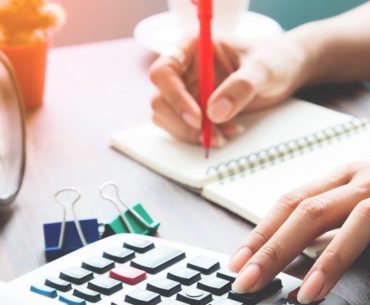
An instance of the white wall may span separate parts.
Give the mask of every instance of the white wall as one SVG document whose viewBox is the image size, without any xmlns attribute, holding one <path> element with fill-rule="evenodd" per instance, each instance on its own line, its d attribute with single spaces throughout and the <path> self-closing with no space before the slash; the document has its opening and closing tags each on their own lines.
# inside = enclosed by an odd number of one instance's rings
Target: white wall
<svg viewBox="0 0 370 305">
<path fill-rule="evenodd" d="M 67 23 L 54 34 L 54 45 L 56 46 L 82 43 L 113 39 L 131 36 L 135 24 L 145 17 L 166 10 L 166 0 L 54 0 L 61 4 L 67 12 Z"/>
</svg>

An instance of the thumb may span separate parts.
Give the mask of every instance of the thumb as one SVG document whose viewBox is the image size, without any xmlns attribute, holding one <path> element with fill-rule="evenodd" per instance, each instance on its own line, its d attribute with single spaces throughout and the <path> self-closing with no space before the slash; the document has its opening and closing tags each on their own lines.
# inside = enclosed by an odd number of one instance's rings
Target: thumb
<svg viewBox="0 0 370 305">
<path fill-rule="evenodd" d="M 256 60 L 250 60 L 243 63 L 240 69 L 230 75 L 214 92 L 210 98 L 208 105 L 207 113 L 211 121 L 218 124 L 227 122 L 236 116 L 257 96 L 260 91 L 268 85 L 269 75 L 270 74 L 267 67 Z"/>
</svg>

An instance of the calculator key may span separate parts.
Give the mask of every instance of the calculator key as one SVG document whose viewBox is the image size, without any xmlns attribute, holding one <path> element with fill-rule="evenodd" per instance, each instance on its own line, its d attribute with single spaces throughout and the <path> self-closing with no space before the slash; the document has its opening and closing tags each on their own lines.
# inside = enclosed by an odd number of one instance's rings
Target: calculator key
<svg viewBox="0 0 370 305">
<path fill-rule="evenodd" d="M 262 300 L 269 297 L 274 294 L 282 288 L 282 283 L 280 279 L 276 278 L 275 278 L 263 289 L 257 292 L 253 293 L 240 294 L 233 292 L 234 291 L 230 292 L 229 291 L 228 298 L 236 301 L 241 302 L 244 304 L 253 305 L 258 303 Z"/>
<path fill-rule="evenodd" d="M 148 291 L 144 289 L 136 289 L 136 290 L 129 292 L 125 297 L 125 301 L 131 304 L 136 305 L 155 305 L 161 302 L 161 298 L 160 295 L 150 291 Z"/>
<path fill-rule="evenodd" d="M 217 277 L 227 280 L 233 283 L 235 280 L 238 274 L 230 271 L 227 269 L 226 268 L 219 270 L 216 274 Z"/>
<path fill-rule="evenodd" d="M 57 293 L 56 289 L 44 285 L 40 285 L 34 284 L 36 285 L 31 285 L 30 290 L 33 292 L 43 296 L 51 298 L 55 298 L 58 296 Z"/>
<path fill-rule="evenodd" d="M 185 258 L 185 252 L 175 249 L 164 247 L 160 247 L 162 248 L 157 248 L 131 261 L 131 266 L 141 269 L 151 274 L 155 274 L 163 270 Z"/>
<path fill-rule="evenodd" d="M 101 296 L 98 292 L 85 288 L 77 288 L 75 289 L 74 290 L 73 295 L 80 298 L 92 303 L 96 303 L 100 301 L 101 300 Z"/>
<path fill-rule="evenodd" d="M 159 278 L 161 279 L 156 279 L 149 282 L 147 285 L 146 289 L 153 292 L 160 294 L 162 296 L 169 297 L 173 295 L 181 290 L 181 284 L 177 282 L 170 280 L 171 279 Z"/>
<path fill-rule="evenodd" d="M 178 282 L 184 285 L 191 285 L 200 280 L 202 275 L 198 272 L 194 270 L 185 268 L 181 268 L 183 269 L 179 269 L 172 271 L 171 271 L 167 274 L 167 278 Z"/>
<path fill-rule="evenodd" d="M 45 280 L 45 285 L 58 290 L 62 292 L 66 292 L 71 290 L 72 288 L 72 287 L 71 283 L 68 282 L 56 277 L 51 277 Z"/>
<path fill-rule="evenodd" d="M 209 293 L 195 288 L 191 288 L 186 291 L 181 291 L 183 292 L 178 293 L 176 299 L 187 304 L 194 305 L 204 305 L 210 303 L 212 300 L 212 295 Z"/>
<path fill-rule="evenodd" d="M 119 267 L 118 267 L 110 271 L 109 277 L 120 281 L 131 285 L 134 285 L 146 279 L 146 272 L 126 265 L 123 266 Z"/>
<path fill-rule="evenodd" d="M 195 258 L 188 262 L 187 266 L 188 268 L 196 270 L 204 274 L 208 275 L 214 272 L 219 269 L 220 269 L 220 263 L 217 261 L 213 259 L 205 257 L 199 257 Z"/>
<path fill-rule="evenodd" d="M 108 278 L 104 278 L 100 277 L 102 278 L 97 278 L 89 282 L 87 287 L 92 290 L 101 293 L 101 294 L 109 296 L 124 288 L 123 287 L 122 282 L 119 281 L 114 279 Z"/>
<path fill-rule="evenodd" d="M 244 304 L 233 300 L 222 298 L 218 298 L 214 300 L 208 305 L 242 305 Z M 248 305 L 247 303 L 246 305 Z"/>
<path fill-rule="evenodd" d="M 59 301 L 69 305 L 86 305 L 86 301 L 80 298 L 76 297 L 72 295 L 62 295 L 60 296 L 59 297 Z"/>
<path fill-rule="evenodd" d="M 123 301 L 118 301 L 116 302 L 112 302 L 111 305 L 131 305 L 131 304 L 124 301 L 122 302 Z"/>
<path fill-rule="evenodd" d="M 102 257 L 94 257 L 84 261 L 82 264 L 82 268 L 89 270 L 95 273 L 102 274 L 107 272 L 115 267 L 115 265 L 113 261 Z"/>
<path fill-rule="evenodd" d="M 124 243 L 123 247 L 133 250 L 139 253 L 144 253 L 154 248 L 154 243 L 150 241 L 142 239 L 131 239 L 129 240 L 124 242 Z"/>
<path fill-rule="evenodd" d="M 208 277 L 201 280 L 201 281 L 197 283 L 197 288 L 202 290 L 207 291 L 215 295 L 220 296 L 230 291 L 231 289 L 231 282 L 228 281 L 220 278 L 214 277 Z"/>
<path fill-rule="evenodd" d="M 90 271 L 77 267 L 72 267 L 65 271 L 61 272 L 59 277 L 64 280 L 72 283 L 78 285 L 84 284 L 85 283 L 92 279 L 93 279 L 93 273 Z"/>
<path fill-rule="evenodd" d="M 103 257 L 111 260 L 117 263 L 121 263 L 122 264 L 127 262 L 135 258 L 135 252 L 132 250 L 120 247 L 121 248 L 112 248 L 107 250 L 103 253 Z"/>
</svg>

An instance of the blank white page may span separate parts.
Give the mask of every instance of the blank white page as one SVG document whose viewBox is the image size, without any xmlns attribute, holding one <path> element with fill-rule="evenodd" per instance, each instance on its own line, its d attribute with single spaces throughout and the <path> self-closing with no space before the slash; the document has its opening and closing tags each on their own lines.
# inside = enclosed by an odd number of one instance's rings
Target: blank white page
<svg viewBox="0 0 370 305">
<path fill-rule="evenodd" d="M 229 161 L 274 145 L 307 135 L 326 128 L 348 121 L 350 117 L 341 113 L 306 102 L 292 99 L 282 104 L 266 110 L 247 115 L 243 118 L 247 123 L 246 133 L 227 144 L 223 149 L 211 149 L 211 156 L 207 161 L 204 157 L 204 151 L 201 147 L 178 142 L 165 132 L 150 123 L 146 125 L 127 130 L 114 134 L 111 139 L 113 147 L 155 171 L 182 184 L 197 188 L 201 188 L 207 183 L 217 178 L 207 175 L 207 169 L 220 163 Z"/>
</svg>

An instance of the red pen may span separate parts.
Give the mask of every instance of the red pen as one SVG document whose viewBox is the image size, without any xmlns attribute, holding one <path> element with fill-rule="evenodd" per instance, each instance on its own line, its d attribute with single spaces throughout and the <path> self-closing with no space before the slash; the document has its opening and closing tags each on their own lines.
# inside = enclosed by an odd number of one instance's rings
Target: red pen
<svg viewBox="0 0 370 305">
<path fill-rule="evenodd" d="M 207 107 L 208 101 L 214 89 L 214 53 L 212 37 L 212 26 L 211 26 L 213 14 L 213 0 L 197 0 L 198 8 L 198 14 L 200 27 L 198 47 L 199 49 L 199 81 L 200 103 L 203 118 L 202 119 L 202 145 L 205 149 L 206 153 L 206 158 L 208 158 L 211 144 L 212 132 L 212 124 L 207 115 Z"/>
</svg>

